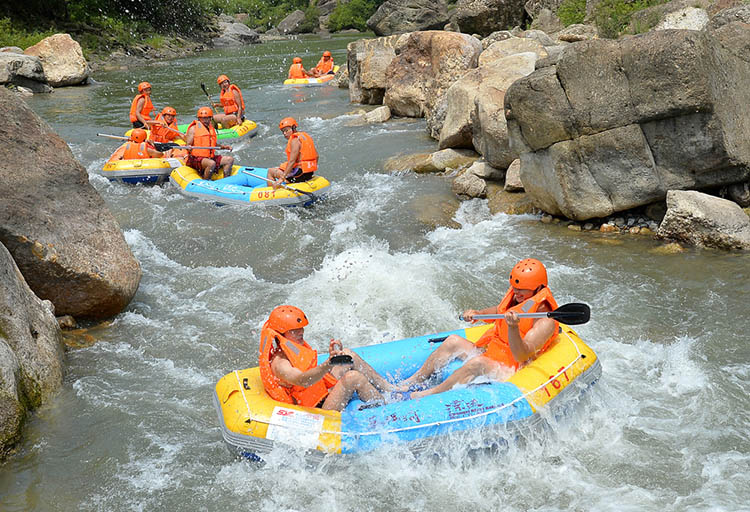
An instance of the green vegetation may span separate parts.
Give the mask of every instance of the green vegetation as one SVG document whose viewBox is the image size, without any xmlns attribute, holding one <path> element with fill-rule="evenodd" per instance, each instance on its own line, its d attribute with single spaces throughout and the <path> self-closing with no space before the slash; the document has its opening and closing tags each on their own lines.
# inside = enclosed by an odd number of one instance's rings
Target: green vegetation
<svg viewBox="0 0 750 512">
<path fill-rule="evenodd" d="M 557 14 L 564 26 L 568 26 L 574 24 L 583 23 L 586 15 L 586 0 L 563 0 L 558 9 Z"/>
<path fill-rule="evenodd" d="M 329 19 L 329 30 L 336 31 L 352 28 L 362 31 L 367 30 L 366 22 L 375 12 L 379 6 L 385 0 L 352 0 L 346 4 L 339 3 L 332 13 Z"/>
<path fill-rule="evenodd" d="M 54 31 L 28 31 L 23 28 L 14 26 L 9 18 L 0 18 L 0 47 L 9 46 L 16 46 L 25 49 L 35 44 L 54 33 Z"/>
<path fill-rule="evenodd" d="M 601 0 L 596 6 L 593 13 L 594 21 L 598 29 L 599 35 L 606 38 L 617 38 L 627 28 L 633 13 L 655 5 L 663 4 L 666 0 Z"/>
</svg>

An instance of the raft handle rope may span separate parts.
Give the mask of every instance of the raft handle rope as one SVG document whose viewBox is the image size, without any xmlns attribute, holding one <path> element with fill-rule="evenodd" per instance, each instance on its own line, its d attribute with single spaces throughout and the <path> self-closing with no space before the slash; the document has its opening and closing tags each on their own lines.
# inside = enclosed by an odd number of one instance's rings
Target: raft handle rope
<svg viewBox="0 0 750 512">
<path fill-rule="evenodd" d="M 569 370 L 575 363 L 587 357 L 581 351 L 577 343 L 569 336 L 568 332 L 562 331 L 575 348 L 578 355 L 566 366 L 562 368 L 539 386 L 523 394 L 512 401 L 490 410 L 468 416 L 418 425 L 386 430 L 359 432 L 354 432 L 309 429 L 271 421 L 270 419 L 259 419 L 253 416 L 250 410 L 249 404 L 241 385 L 238 370 L 234 372 L 245 402 L 249 418 L 244 423 L 254 422 L 286 428 L 308 433 L 326 434 L 355 437 L 382 435 L 432 427 L 475 419 L 497 413 L 538 392 Z"/>
</svg>

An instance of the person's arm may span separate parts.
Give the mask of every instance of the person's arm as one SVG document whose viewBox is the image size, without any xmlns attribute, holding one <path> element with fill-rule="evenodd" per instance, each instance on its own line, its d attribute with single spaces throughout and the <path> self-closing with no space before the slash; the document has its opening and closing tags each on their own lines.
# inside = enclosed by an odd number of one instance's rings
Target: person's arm
<svg viewBox="0 0 750 512">
<path fill-rule="evenodd" d="M 244 115 L 244 110 L 242 104 L 242 99 L 240 93 L 236 89 L 232 89 L 233 97 L 235 102 L 238 107 L 238 110 L 235 115 L 237 116 L 237 122 L 238 124 L 242 122 L 241 120 Z"/>
<path fill-rule="evenodd" d="M 308 387 L 321 380 L 334 367 L 330 362 L 330 358 L 322 364 L 304 372 L 296 368 L 286 359 L 282 357 L 275 357 L 272 363 L 272 370 L 276 376 L 284 381 L 297 386 Z"/>
<path fill-rule="evenodd" d="M 515 311 L 509 311 L 505 313 L 505 320 L 508 330 L 508 335 L 509 345 L 513 356 L 516 361 L 521 362 L 526 361 L 535 355 L 537 351 L 541 349 L 554 332 L 555 326 L 555 321 L 550 318 L 544 318 L 535 320 L 533 327 L 527 332 L 525 337 L 521 337 L 519 329 L 520 319 Z M 540 313 L 545 308 L 539 308 Z"/>
<path fill-rule="evenodd" d="M 185 141 L 186 145 L 189 146 L 193 145 L 194 133 L 194 126 L 191 126 L 188 130 L 186 134 Z"/>
<path fill-rule="evenodd" d="M 475 322 L 474 317 L 475 315 L 486 314 L 497 314 L 497 306 L 493 306 L 491 307 L 485 308 L 481 310 L 467 310 L 462 314 L 463 320 L 471 322 Z M 483 320 L 488 323 L 490 322 L 494 322 L 494 320 Z"/>
<path fill-rule="evenodd" d="M 149 156 L 153 158 L 160 158 L 164 156 L 163 152 L 157 150 L 149 145 L 147 145 L 146 149 Z"/>
<path fill-rule="evenodd" d="M 136 107 L 135 114 L 139 122 L 140 121 L 145 127 L 147 122 L 146 118 L 142 115 L 141 111 L 145 103 L 145 99 L 146 98 L 142 97 L 137 101 Z"/>
</svg>

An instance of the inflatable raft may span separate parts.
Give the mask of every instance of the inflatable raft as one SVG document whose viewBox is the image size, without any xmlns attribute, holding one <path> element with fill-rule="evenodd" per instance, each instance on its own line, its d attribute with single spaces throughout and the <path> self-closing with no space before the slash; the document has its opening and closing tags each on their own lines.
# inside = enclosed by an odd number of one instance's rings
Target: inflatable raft
<svg viewBox="0 0 750 512">
<path fill-rule="evenodd" d="M 185 150 L 173 150 L 169 153 L 175 153 L 177 157 L 120 160 L 126 146 L 124 144 L 109 157 L 99 174 L 106 177 L 111 181 L 115 181 L 123 183 L 147 183 L 160 184 L 167 180 L 173 170 L 184 165 Z"/>
<path fill-rule="evenodd" d="M 170 181 L 177 186 L 182 194 L 193 198 L 207 200 L 219 204 L 237 204 L 242 206 L 265 204 L 274 204 L 288 206 L 308 205 L 322 198 L 331 184 L 322 176 L 315 176 L 309 181 L 299 183 L 287 184 L 288 188 L 280 188 L 273 190 L 263 178 L 267 177 L 268 169 L 264 168 L 234 166 L 231 177 L 225 177 L 221 174 L 213 176 L 211 180 L 204 180 L 195 169 L 187 166 L 182 166 L 173 170 L 170 175 Z"/>
<path fill-rule="evenodd" d="M 306 86 L 313 85 L 323 85 L 331 81 L 334 77 L 336 72 L 338 72 L 339 66 L 335 65 L 333 70 L 335 74 L 327 74 L 317 78 L 312 77 L 308 78 L 288 79 L 283 82 L 284 85 Z"/>
<path fill-rule="evenodd" d="M 405 443 L 415 453 L 427 452 L 435 441 L 451 433 L 479 434 L 488 446 L 544 421 L 539 409 L 555 408 L 563 411 L 570 399 L 576 399 L 602 374 L 598 358 L 570 327 L 561 324 L 559 337 L 548 350 L 516 373 L 507 382 L 488 382 L 455 388 L 446 392 L 417 399 L 372 406 L 355 399 L 341 412 L 298 406 L 275 401 L 266 394 L 257 367 L 233 372 L 224 376 L 215 386 L 214 400 L 223 437 L 230 450 L 242 456 L 257 460 L 273 449 L 276 442 L 305 450 L 307 458 L 315 461 L 328 454 L 347 454 L 369 452 L 391 443 Z M 358 354 L 389 380 L 406 378 L 417 370 L 435 347 L 434 341 L 451 334 L 460 334 L 475 343 L 490 324 L 448 332 L 406 339 L 354 349 Z M 444 369 L 443 378 L 461 365 L 456 361 Z M 320 354 L 318 362 L 324 362 L 328 355 Z"/>
<path fill-rule="evenodd" d="M 256 135 L 258 128 L 257 124 L 253 121 L 246 119 L 242 124 L 234 126 L 230 128 L 217 128 L 217 137 L 219 140 L 246 137 L 250 138 Z M 186 133 L 188 128 L 189 124 L 182 124 L 178 126 L 179 132 Z"/>
</svg>

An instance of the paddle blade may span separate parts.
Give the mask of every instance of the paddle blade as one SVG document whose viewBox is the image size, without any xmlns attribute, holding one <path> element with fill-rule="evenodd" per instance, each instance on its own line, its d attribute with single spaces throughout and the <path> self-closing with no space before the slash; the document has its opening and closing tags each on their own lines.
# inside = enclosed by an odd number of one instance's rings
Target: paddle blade
<svg viewBox="0 0 750 512">
<path fill-rule="evenodd" d="M 587 304 L 581 303 L 568 303 L 559 307 L 554 311 L 548 313 L 547 316 L 567 325 L 580 325 L 588 322 L 590 318 L 590 308 Z"/>
</svg>

